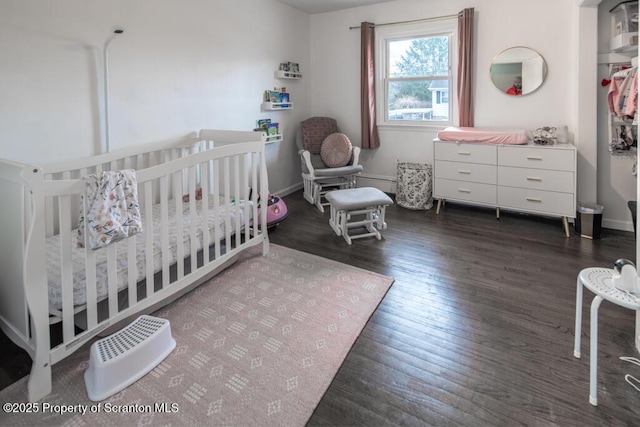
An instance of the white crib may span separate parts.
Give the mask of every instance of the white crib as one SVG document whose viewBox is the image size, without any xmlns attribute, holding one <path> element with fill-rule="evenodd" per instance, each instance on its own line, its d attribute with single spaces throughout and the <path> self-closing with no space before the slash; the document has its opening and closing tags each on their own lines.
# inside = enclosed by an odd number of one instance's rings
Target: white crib
<svg viewBox="0 0 640 427">
<path fill-rule="evenodd" d="M 118 329 L 137 316 L 157 309 L 194 288 L 234 262 L 240 252 L 249 247 L 262 244 L 263 255 L 268 252 L 266 209 L 259 210 L 259 200 L 268 200 L 268 183 L 263 140 L 258 132 L 203 130 L 196 136 L 171 143 L 142 145 L 92 157 L 42 166 L 29 165 L 0 158 L 0 328 L 17 344 L 28 352 L 33 361 L 28 387 L 29 401 L 37 401 L 51 392 L 51 370 L 53 365 L 71 354 L 92 337 Z M 143 232 L 100 249 L 76 248 L 72 238 L 80 212 L 86 213 L 87 205 L 80 200 L 85 191 L 84 175 L 122 169 L 135 169 Z M 61 329 L 61 342 L 50 345 L 52 324 Z"/>
</svg>

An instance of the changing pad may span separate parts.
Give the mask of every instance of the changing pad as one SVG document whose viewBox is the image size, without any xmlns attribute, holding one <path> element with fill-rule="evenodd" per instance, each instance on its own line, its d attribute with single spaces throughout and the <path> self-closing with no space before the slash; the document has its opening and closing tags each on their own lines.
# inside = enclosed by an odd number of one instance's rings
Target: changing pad
<svg viewBox="0 0 640 427">
<path fill-rule="evenodd" d="M 493 128 L 457 127 L 448 127 L 443 130 L 438 132 L 437 137 L 443 141 L 474 142 L 492 144 L 510 144 L 512 145 L 527 144 L 528 140 L 525 130 L 521 129 Z"/>
</svg>

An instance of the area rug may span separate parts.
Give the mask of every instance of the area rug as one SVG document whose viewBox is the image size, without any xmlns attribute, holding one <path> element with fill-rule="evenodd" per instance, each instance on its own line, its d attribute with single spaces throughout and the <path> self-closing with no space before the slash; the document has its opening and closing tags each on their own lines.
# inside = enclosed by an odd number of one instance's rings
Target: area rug
<svg viewBox="0 0 640 427">
<path fill-rule="evenodd" d="M 239 261 L 211 280 L 153 315 L 168 320 L 177 346 L 169 356 L 149 373 L 127 388 L 101 402 L 93 402 L 88 399 L 84 378 L 88 363 L 90 343 L 53 367 L 53 393 L 31 406 L 18 404 L 26 402 L 26 377 L 0 392 L 0 399 L 5 405 L 0 413 L 0 425 L 89 425 L 158 425 L 303 426 L 307 422 L 366 323 L 392 284 L 393 279 L 323 258 L 271 244 L 269 254 L 263 257 L 257 248 L 244 252 Z"/>
</svg>

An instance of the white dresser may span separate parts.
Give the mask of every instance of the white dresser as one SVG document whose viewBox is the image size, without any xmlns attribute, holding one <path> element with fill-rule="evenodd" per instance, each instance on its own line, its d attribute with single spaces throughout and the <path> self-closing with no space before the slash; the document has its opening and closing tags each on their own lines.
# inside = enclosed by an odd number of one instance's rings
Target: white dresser
<svg viewBox="0 0 640 427">
<path fill-rule="evenodd" d="M 499 145 L 476 143 L 463 143 L 434 140 L 434 174 L 433 197 L 438 199 L 437 214 L 439 214 L 442 202 L 448 200 L 496 208 L 497 218 L 501 208 L 509 210 L 562 218 L 565 234 L 569 237 L 568 218 L 575 218 L 576 206 L 576 173 L 577 155 L 576 148 L 572 144 L 540 145 Z"/>
</svg>

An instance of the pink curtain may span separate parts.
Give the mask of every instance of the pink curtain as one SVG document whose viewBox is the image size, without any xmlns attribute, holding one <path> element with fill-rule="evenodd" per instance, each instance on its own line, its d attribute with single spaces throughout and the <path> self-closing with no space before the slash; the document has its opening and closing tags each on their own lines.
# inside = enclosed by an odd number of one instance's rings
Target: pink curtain
<svg viewBox="0 0 640 427">
<path fill-rule="evenodd" d="M 466 8 L 459 13 L 458 18 L 458 71 L 457 88 L 459 111 L 459 125 L 462 127 L 474 127 L 473 92 L 473 68 L 474 8 Z"/>
<path fill-rule="evenodd" d="M 362 21 L 361 26 L 361 125 L 362 149 L 374 149 L 380 146 L 376 120 L 375 95 L 375 70 L 374 51 L 375 47 L 374 38 L 374 24 Z"/>
</svg>

